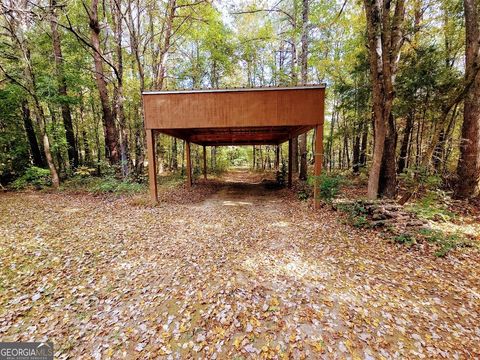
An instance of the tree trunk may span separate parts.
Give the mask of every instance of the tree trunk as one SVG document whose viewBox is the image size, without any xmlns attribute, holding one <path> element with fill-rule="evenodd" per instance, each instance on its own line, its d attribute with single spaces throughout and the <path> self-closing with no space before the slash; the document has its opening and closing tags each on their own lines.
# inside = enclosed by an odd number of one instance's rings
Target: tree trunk
<svg viewBox="0 0 480 360">
<path fill-rule="evenodd" d="M 296 135 L 293 139 L 292 137 L 292 171 L 293 173 L 297 173 L 299 168 L 298 155 L 298 138 Z"/>
<path fill-rule="evenodd" d="M 478 1 L 472 0 L 464 0 L 466 37 L 465 78 L 474 77 L 473 83 L 466 95 L 464 102 L 464 115 L 462 129 L 462 142 L 460 148 L 460 156 L 457 170 L 459 181 L 456 192 L 456 196 L 460 198 L 471 198 L 480 195 L 480 73 L 478 70 L 478 63 L 480 60 L 480 5 Z M 471 73 L 476 71 L 476 75 Z"/>
<path fill-rule="evenodd" d="M 93 55 L 95 70 L 95 79 L 99 93 L 100 100 L 102 108 L 102 116 L 105 134 L 105 144 L 108 151 L 106 155 L 111 165 L 118 164 L 119 160 L 120 160 L 118 146 L 118 135 L 113 112 L 111 106 L 108 91 L 106 79 L 104 72 L 102 55 L 100 43 L 100 25 L 98 19 L 98 0 L 92 0 L 91 8 L 88 14 L 89 16 L 89 24 L 91 36 L 91 41 L 93 49 Z"/>
<path fill-rule="evenodd" d="M 36 115 L 38 126 L 42 135 L 43 141 L 43 145 L 45 156 L 51 175 L 52 180 L 52 184 L 55 189 L 59 189 L 60 182 L 57 170 L 54 163 L 50 148 L 50 144 L 48 136 L 45 128 L 46 122 L 44 113 L 42 108 L 39 102 L 37 97 L 35 95 L 34 99 L 35 105 Z"/>
<path fill-rule="evenodd" d="M 159 61 L 154 65 L 158 70 L 158 74 L 155 74 L 154 85 L 156 89 L 161 90 L 164 86 L 164 82 L 166 74 L 166 63 L 171 44 L 171 40 L 173 27 L 173 23 L 177 7 L 176 0 L 168 0 L 166 17 L 163 42 L 160 47 L 160 50 L 157 61 Z"/>
<path fill-rule="evenodd" d="M 46 164 L 41 152 L 35 133 L 32 120 L 31 119 L 30 110 L 27 101 L 22 102 L 22 110 L 23 116 L 24 126 L 29 143 L 30 147 L 30 151 L 32 156 L 33 164 L 38 167 L 45 167 Z"/>
<path fill-rule="evenodd" d="M 354 175 L 359 173 L 360 165 L 360 134 L 356 134 L 354 138 L 353 151 L 352 157 L 353 165 L 352 167 Z"/>
<path fill-rule="evenodd" d="M 397 173 L 399 174 L 403 172 L 407 165 L 407 159 L 409 146 L 413 128 L 414 122 L 414 114 L 412 110 L 408 115 L 406 121 L 405 128 L 400 149 L 400 153 L 398 163 Z"/>
<path fill-rule="evenodd" d="M 392 198 L 396 197 L 396 163 L 395 159 L 396 155 L 396 138 L 395 127 L 392 113 L 390 115 L 390 119 L 387 126 L 387 134 L 385 138 L 385 144 L 380 174 L 379 185 L 379 195 L 383 197 Z"/>
<path fill-rule="evenodd" d="M 116 89 L 114 93 L 115 97 L 116 114 L 118 119 L 119 129 L 120 151 L 122 175 L 125 177 L 129 174 L 129 161 L 130 163 L 129 155 L 128 136 L 124 106 L 123 81 L 123 64 L 122 43 L 123 29 L 122 25 L 123 17 L 120 7 L 121 5 L 119 0 L 111 0 L 111 7 L 113 8 L 112 15 L 112 19 L 114 31 L 115 47 L 115 58 L 116 76 L 117 80 Z"/>
<path fill-rule="evenodd" d="M 216 146 L 212 146 L 211 149 L 211 168 L 214 172 L 216 169 Z"/>
<path fill-rule="evenodd" d="M 72 168 L 77 168 L 79 164 L 78 150 L 77 149 L 74 133 L 71 113 L 69 104 L 66 100 L 67 94 L 67 86 L 63 68 L 63 60 L 60 35 L 58 31 L 58 28 L 56 12 L 56 0 L 50 0 L 51 12 L 51 17 L 50 26 L 52 34 L 53 51 L 55 62 L 55 68 L 58 85 L 58 92 L 61 97 L 61 109 L 67 144 L 68 149 L 67 149 L 69 161 Z"/>
<path fill-rule="evenodd" d="M 301 57 L 301 84 L 305 86 L 308 82 L 308 47 L 309 43 L 308 39 L 308 35 L 309 27 L 308 29 L 309 13 L 309 0 L 302 0 L 302 31 L 301 44 L 302 48 Z M 300 152 L 300 169 L 299 176 L 300 180 L 307 180 L 307 132 L 299 136 Z"/>
<path fill-rule="evenodd" d="M 336 115 L 338 112 L 336 105 L 336 100 L 334 96 L 333 101 L 333 107 L 330 125 L 330 131 L 327 146 L 327 150 L 329 162 L 329 171 L 333 171 L 332 170 L 334 163 L 334 157 L 333 140 L 335 125 L 336 119 Z"/>
<path fill-rule="evenodd" d="M 82 136 L 84 148 L 85 157 L 84 158 L 84 162 L 87 166 L 91 164 L 92 163 L 92 159 L 90 151 L 90 146 L 89 146 L 87 134 L 85 130 L 82 131 Z"/>
<path fill-rule="evenodd" d="M 364 4 L 367 22 L 367 32 L 373 105 L 374 127 L 374 150 L 372 164 L 370 171 L 368 185 L 368 198 L 375 199 L 379 194 L 381 176 L 388 182 L 381 187 L 386 196 L 394 196 L 393 186 L 396 182 L 396 172 L 390 170 L 395 168 L 395 156 L 392 157 L 390 152 L 395 149 L 388 149 L 384 156 L 385 143 L 395 144 L 395 127 L 392 115 L 392 109 L 394 98 L 394 81 L 399 59 L 400 50 L 404 40 L 402 28 L 404 22 L 405 8 L 404 0 L 396 0 L 392 15 L 391 1 L 378 0 L 364 0 Z"/>
<path fill-rule="evenodd" d="M 172 167 L 174 171 L 178 170 L 178 159 L 177 140 L 174 136 L 173 138 L 172 149 Z"/>
<path fill-rule="evenodd" d="M 363 126 L 363 130 L 362 137 L 360 155 L 359 157 L 360 167 L 363 168 L 366 166 L 367 162 L 367 153 L 368 133 L 368 123 L 365 122 Z"/>
</svg>

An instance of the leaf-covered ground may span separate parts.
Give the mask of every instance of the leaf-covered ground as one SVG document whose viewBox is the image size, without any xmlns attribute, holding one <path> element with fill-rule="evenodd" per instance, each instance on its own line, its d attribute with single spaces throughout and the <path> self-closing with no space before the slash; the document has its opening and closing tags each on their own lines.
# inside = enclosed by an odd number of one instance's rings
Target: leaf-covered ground
<svg viewBox="0 0 480 360">
<path fill-rule="evenodd" d="M 58 358 L 237 358 L 414 359 L 421 358 L 470 359 L 480 357 L 480 258 L 477 251 L 468 249 L 439 260 L 385 241 L 369 230 L 355 230 L 340 221 L 337 213 L 325 209 L 315 212 L 286 191 L 270 190 L 261 184 L 241 185 L 231 182 L 219 187 L 213 195 L 195 196 L 204 184 L 182 194 L 188 201 L 163 202 L 157 207 L 142 206 L 139 200 L 74 194 L 10 193 L 0 194 L 0 340 L 7 341 L 50 339 L 55 342 Z"/>
</svg>

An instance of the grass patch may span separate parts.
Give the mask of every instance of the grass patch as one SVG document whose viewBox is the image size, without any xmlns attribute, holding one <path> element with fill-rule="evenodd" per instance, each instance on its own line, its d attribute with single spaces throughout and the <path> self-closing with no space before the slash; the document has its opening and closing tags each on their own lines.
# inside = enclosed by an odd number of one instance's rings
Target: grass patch
<svg viewBox="0 0 480 360">
<path fill-rule="evenodd" d="M 444 192 L 440 191 L 427 191 L 425 195 L 418 200 L 407 207 L 407 210 L 412 212 L 416 214 L 418 218 L 423 219 L 437 221 L 442 221 L 444 222 L 454 220 L 456 216 L 456 214 L 448 209 L 447 196 Z"/>
<path fill-rule="evenodd" d="M 472 242 L 470 241 L 462 235 L 457 233 L 448 234 L 437 230 L 419 230 L 417 237 L 437 246 L 437 250 L 435 252 L 435 256 L 439 257 L 443 257 L 447 255 L 452 249 L 463 247 L 469 247 L 473 246 Z"/>
</svg>

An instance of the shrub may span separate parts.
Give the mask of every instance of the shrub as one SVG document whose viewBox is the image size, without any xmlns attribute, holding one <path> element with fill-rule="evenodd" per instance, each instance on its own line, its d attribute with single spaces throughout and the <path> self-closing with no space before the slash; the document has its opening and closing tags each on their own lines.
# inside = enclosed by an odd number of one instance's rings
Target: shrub
<svg viewBox="0 0 480 360">
<path fill-rule="evenodd" d="M 409 234 L 402 234 L 398 235 L 393 238 L 394 242 L 410 246 L 414 245 L 416 243 L 416 239 L 413 235 Z"/>
<path fill-rule="evenodd" d="M 338 175 L 323 174 L 317 177 L 313 177 L 313 181 L 318 183 L 319 189 L 319 195 L 322 200 L 328 203 L 332 202 L 332 201 L 338 194 L 340 190 L 340 186 L 342 185 L 343 181 L 343 177 Z"/>
<path fill-rule="evenodd" d="M 48 169 L 39 168 L 39 167 L 32 166 L 25 171 L 25 173 L 14 181 L 11 186 L 13 189 L 18 190 L 24 189 L 28 187 L 32 187 L 36 189 L 41 189 L 49 186 L 52 184 L 50 172 Z"/>
<path fill-rule="evenodd" d="M 107 193 L 124 194 L 128 194 L 141 192 L 145 189 L 144 185 L 137 183 L 128 181 L 124 181 L 117 179 L 113 177 L 107 177 L 102 179 L 89 189 L 91 191 L 96 194 Z"/>
<path fill-rule="evenodd" d="M 276 172 L 276 184 L 280 187 L 284 187 L 286 183 L 287 171 L 287 166 L 284 160 L 282 163 L 279 171 Z"/>
<path fill-rule="evenodd" d="M 371 225 L 367 217 L 367 211 L 364 205 L 361 201 L 345 204 L 339 204 L 338 209 L 348 215 L 348 222 L 355 227 L 362 228 L 370 227 Z"/>
<path fill-rule="evenodd" d="M 310 192 L 308 188 L 303 188 L 298 191 L 298 196 L 299 200 L 303 201 L 307 200 L 310 196 Z"/>
<path fill-rule="evenodd" d="M 361 228 L 363 228 L 370 227 L 370 223 L 365 215 L 357 215 L 350 218 L 350 221 L 354 227 Z"/>
</svg>

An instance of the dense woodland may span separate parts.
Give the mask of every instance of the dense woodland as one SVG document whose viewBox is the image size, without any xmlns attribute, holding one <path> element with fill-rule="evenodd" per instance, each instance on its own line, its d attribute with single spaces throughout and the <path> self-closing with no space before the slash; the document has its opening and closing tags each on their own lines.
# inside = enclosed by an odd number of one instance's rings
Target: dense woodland
<svg viewBox="0 0 480 360">
<path fill-rule="evenodd" d="M 1 4 L 0 36 L 0 180 L 3 185 L 10 183 L 33 166 L 49 169 L 53 186 L 57 188 L 62 181 L 86 171 L 98 176 L 109 171 L 128 181 L 145 181 L 145 146 L 141 94 L 143 90 L 285 86 L 325 83 L 327 87 L 327 104 L 324 137 L 324 168 L 331 172 L 342 171 L 368 177 L 368 197 L 401 197 L 402 202 L 408 201 L 425 179 L 434 176 L 439 179 L 439 185 L 452 191 L 460 198 L 476 197 L 480 190 L 480 2 L 476 0 L 366 0 L 362 1 L 290 0 L 260 1 L 154 0 L 84 0 L 72 1 L 50 0 L 3 0 Z M 252 166 L 259 169 L 274 169 L 275 146 L 209 148 L 208 159 L 212 171 L 221 171 L 229 166 Z M 161 135 L 158 142 L 159 172 L 182 172 L 185 162 L 183 141 Z M 305 179 L 312 161 L 313 132 L 294 140 L 294 169 L 300 179 Z M 197 173 L 200 168 L 201 149 L 193 146 L 193 159 Z M 285 145 L 281 150 L 282 162 L 287 159 Z"/>
</svg>

